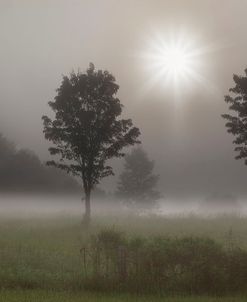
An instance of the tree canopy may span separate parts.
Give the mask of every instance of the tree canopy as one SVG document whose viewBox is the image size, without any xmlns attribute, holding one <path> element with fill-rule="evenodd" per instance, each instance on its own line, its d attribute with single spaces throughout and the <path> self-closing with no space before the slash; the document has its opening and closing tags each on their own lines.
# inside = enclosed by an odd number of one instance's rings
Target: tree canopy
<svg viewBox="0 0 247 302">
<path fill-rule="evenodd" d="M 227 120 L 225 125 L 228 132 L 232 134 L 236 137 L 233 142 L 236 146 L 235 151 L 239 152 L 235 159 L 245 159 L 245 164 L 247 164 L 247 158 L 246 160 L 247 154 L 247 68 L 244 76 L 234 75 L 233 78 L 235 85 L 233 88 L 229 89 L 230 95 L 225 95 L 225 103 L 229 104 L 229 108 L 234 114 L 223 114 L 222 117 Z"/>
<path fill-rule="evenodd" d="M 73 72 L 68 76 L 64 76 L 54 101 L 50 101 L 49 105 L 56 115 L 53 120 L 47 116 L 43 116 L 44 130 L 45 137 L 55 145 L 49 148 L 51 155 L 55 155 L 57 160 L 48 161 L 48 164 L 62 169 L 68 172 L 81 177 L 84 189 L 86 202 L 86 214 L 87 220 L 90 216 L 90 193 L 94 186 L 99 183 L 101 179 L 114 174 L 112 168 L 109 164 L 108 160 L 114 157 L 120 157 L 124 156 L 123 148 L 133 144 L 139 143 L 138 137 L 140 133 L 139 129 L 133 126 L 131 119 L 120 119 L 123 107 L 116 95 L 119 88 L 113 75 L 107 71 L 96 70 L 92 62 L 85 73 L 78 71 L 77 73 Z"/>
<path fill-rule="evenodd" d="M 120 176 L 118 185 L 117 194 L 124 201 L 129 205 L 136 206 L 142 208 L 152 207 L 155 203 L 161 196 L 159 192 L 155 188 L 159 179 L 158 175 L 153 174 L 154 161 L 150 160 L 149 159 L 145 151 L 141 148 L 134 148 L 131 153 L 125 156 L 124 170 Z"/>
</svg>

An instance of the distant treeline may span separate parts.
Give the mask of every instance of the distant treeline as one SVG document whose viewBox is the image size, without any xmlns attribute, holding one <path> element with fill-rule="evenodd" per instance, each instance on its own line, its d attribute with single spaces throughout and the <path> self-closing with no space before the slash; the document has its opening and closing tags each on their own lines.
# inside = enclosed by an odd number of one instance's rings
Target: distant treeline
<svg viewBox="0 0 247 302">
<path fill-rule="evenodd" d="M 23 149 L 17 150 L 14 144 L 9 141 L 0 134 L 0 192 L 25 192 L 60 193 L 58 192 L 64 193 L 66 192 L 75 194 L 80 192 L 80 187 L 76 180 L 68 175 L 54 168 L 48 167 L 44 164 L 43 164 L 35 153 L 29 150 Z"/>
</svg>

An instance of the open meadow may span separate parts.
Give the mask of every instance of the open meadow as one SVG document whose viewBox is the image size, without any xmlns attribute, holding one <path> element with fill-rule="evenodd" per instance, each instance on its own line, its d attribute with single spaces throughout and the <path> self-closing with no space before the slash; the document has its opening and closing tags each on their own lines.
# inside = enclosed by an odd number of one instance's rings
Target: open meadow
<svg viewBox="0 0 247 302">
<path fill-rule="evenodd" d="M 95 287 L 85 282 L 86 272 L 82 248 L 88 245 L 91 239 L 102 230 L 119 233 L 124 232 L 125 236 L 131 240 L 135 238 L 142 238 L 146 240 L 152 240 L 152 238 L 172 238 L 177 240 L 185 238 L 210 238 L 227 251 L 234 249 L 247 251 L 247 218 L 235 216 L 223 216 L 212 218 L 203 218 L 196 216 L 169 217 L 124 215 L 99 216 L 94 218 L 89 232 L 84 231 L 81 222 L 81 215 L 69 215 L 44 216 L 22 217 L 1 217 L 0 228 L 0 301 L 97 301 L 186 301 L 190 302 L 195 301 L 222 301 L 227 302 L 246 301 L 246 298 L 236 298 L 240 295 L 234 294 L 235 298 L 227 298 L 230 294 L 223 298 L 215 298 L 213 293 L 210 298 L 193 298 L 194 293 L 189 294 L 187 298 L 166 298 L 164 297 L 178 294 L 184 296 L 180 291 L 164 294 L 160 297 L 154 293 L 144 295 L 134 292 L 126 293 L 124 288 L 120 288 L 115 295 L 116 288 Z"/>
</svg>

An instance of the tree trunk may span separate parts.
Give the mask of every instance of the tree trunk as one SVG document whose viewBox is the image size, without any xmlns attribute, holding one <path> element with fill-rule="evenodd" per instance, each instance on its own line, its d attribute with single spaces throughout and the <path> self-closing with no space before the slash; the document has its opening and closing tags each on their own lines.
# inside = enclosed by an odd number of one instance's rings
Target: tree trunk
<svg viewBox="0 0 247 302">
<path fill-rule="evenodd" d="M 91 219 L 91 207 L 90 198 L 91 192 L 89 191 L 85 193 L 85 212 L 83 221 L 85 226 L 85 227 L 89 227 Z"/>
</svg>

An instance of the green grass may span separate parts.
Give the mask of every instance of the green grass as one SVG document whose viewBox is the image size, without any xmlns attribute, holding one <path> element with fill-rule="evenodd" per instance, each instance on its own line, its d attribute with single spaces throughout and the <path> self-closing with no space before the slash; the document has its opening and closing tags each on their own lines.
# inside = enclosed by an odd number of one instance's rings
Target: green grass
<svg viewBox="0 0 247 302">
<path fill-rule="evenodd" d="M 96 232 L 105 227 L 112 227 L 118 230 L 122 230 L 130 236 L 142 235 L 148 238 L 161 235 L 174 237 L 193 236 L 209 237 L 221 243 L 227 248 L 233 244 L 247 249 L 247 219 L 229 216 L 207 219 L 202 219 L 194 216 L 177 218 L 147 217 L 124 216 L 98 217 L 94 218 L 90 234 L 85 233 L 81 224 L 81 217 L 68 215 L 57 217 L 33 217 L 29 219 L 0 217 L 0 288 L 6 289 L 0 293 L 0 301 L 101 301 L 152 301 L 152 299 L 138 299 L 125 296 L 109 296 L 82 294 L 78 293 L 83 290 L 83 264 L 80 248 L 86 244 L 89 235 Z M 209 300 L 201 298 L 179 300 L 178 298 L 172 300 L 155 298 L 153 301 L 245 301 L 247 299 L 239 299 Z M 74 294 L 59 291 L 79 292 Z"/>
<path fill-rule="evenodd" d="M 73 293 L 69 292 L 58 291 L 58 292 L 53 291 L 31 290 L 5 290 L 0 292 L 0 302 L 44 302 L 42 301 L 51 302 L 245 302 L 247 298 L 235 297 L 230 298 L 204 297 L 160 297 L 148 296 L 114 295 L 97 294 L 80 292 Z"/>
</svg>

